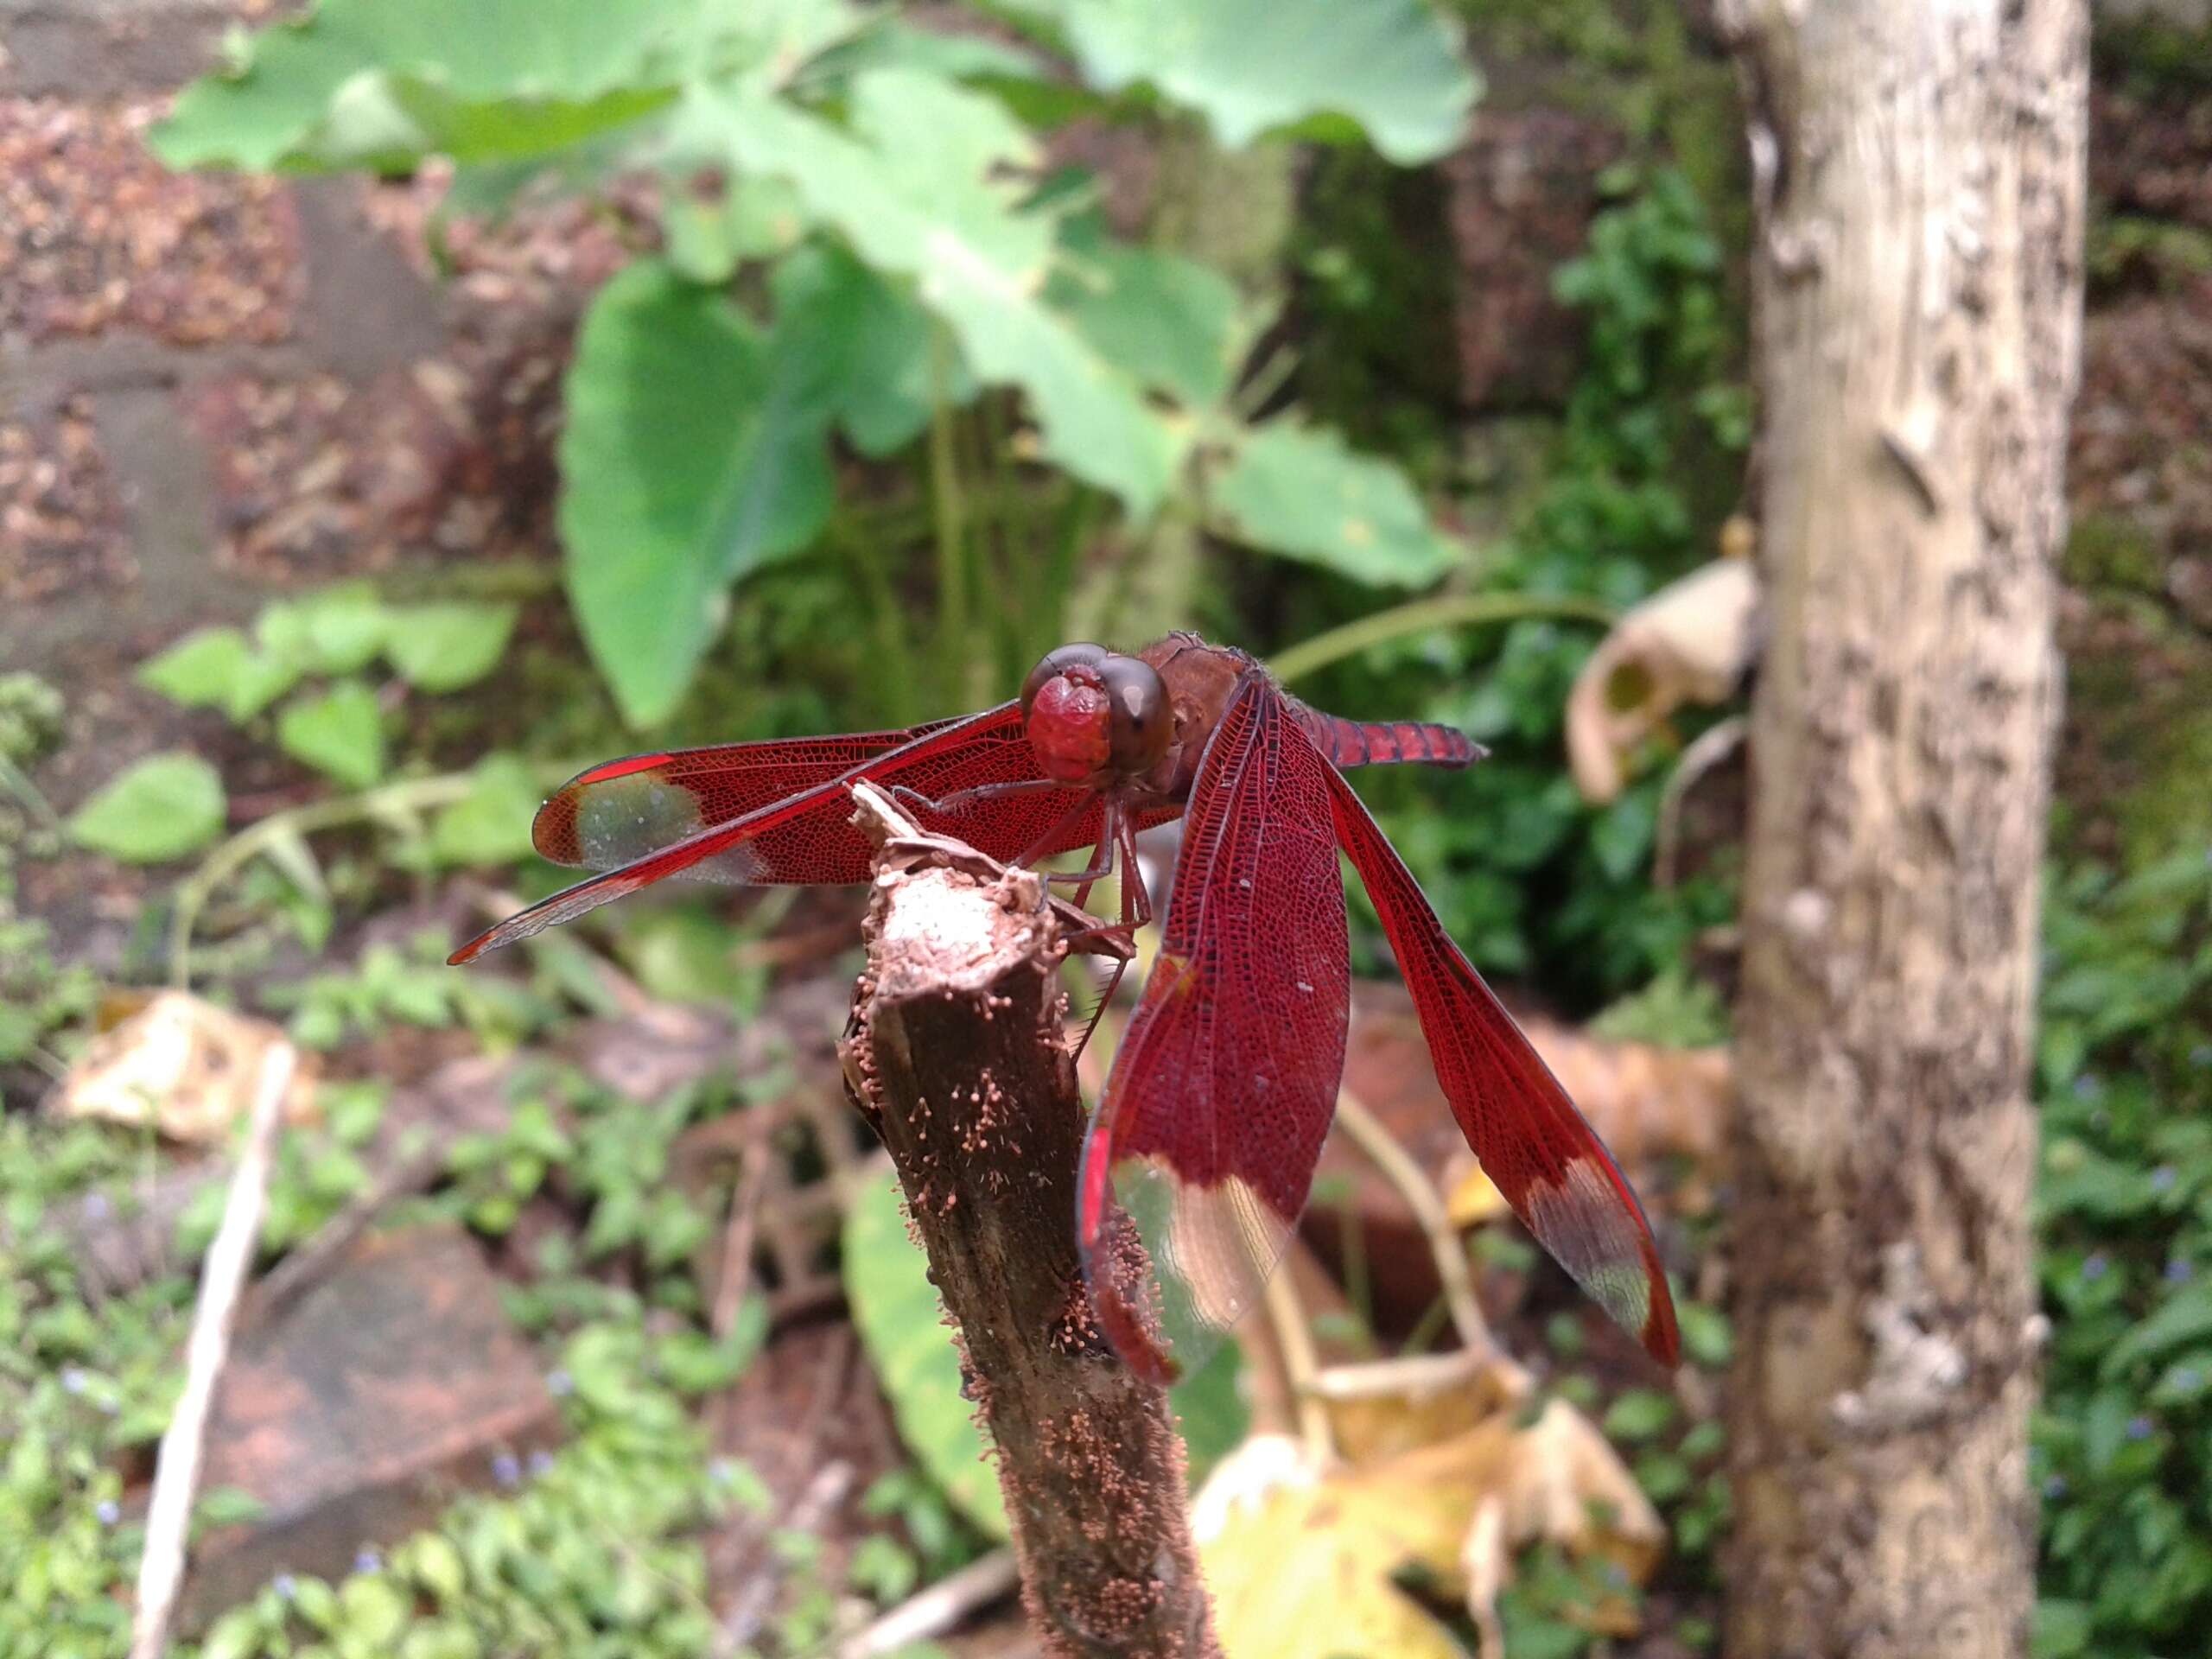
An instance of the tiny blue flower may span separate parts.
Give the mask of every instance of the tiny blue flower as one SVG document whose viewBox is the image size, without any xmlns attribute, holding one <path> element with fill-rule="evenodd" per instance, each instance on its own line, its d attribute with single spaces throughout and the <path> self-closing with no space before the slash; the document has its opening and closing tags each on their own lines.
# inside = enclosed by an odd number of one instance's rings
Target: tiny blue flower
<svg viewBox="0 0 2212 1659">
<path fill-rule="evenodd" d="M 289 1573 L 279 1573 L 271 1580 L 271 1586 L 279 1598 L 288 1602 L 294 1600 L 297 1592 L 297 1582 L 294 1575 Z"/>
<path fill-rule="evenodd" d="M 2076 1097 L 2086 1100 L 2094 1099 L 2101 1094 L 2103 1086 L 2101 1079 L 2093 1073 L 2083 1072 L 2075 1078 L 2073 1084 L 2073 1091 Z"/>
<path fill-rule="evenodd" d="M 2094 1282 L 2102 1278 L 2109 1268 L 2108 1258 L 2101 1251 L 2093 1253 L 2083 1260 L 2081 1268 L 2081 1274 L 2084 1280 Z"/>
<path fill-rule="evenodd" d="M 2045 1480 L 2043 1489 L 2044 1495 L 2047 1500 L 2056 1501 L 2063 1497 L 2069 1490 L 2068 1484 L 2063 1476 L 2053 1474 Z"/>
<path fill-rule="evenodd" d="M 547 1377 L 548 1390 L 556 1397 L 564 1397 L 574 1392 L 575 1383 L 571 1374 L 565 1370 L 556 1368 Z"/>
<path fill-rule="evenodd" d="M 2200 1069 L 2212 1068 L 2212 1044 L 2202 1044 L 2193 1048 L 2190 1057 L 2192 1065 Z"/>
<path fill-rule="evenodd" d="M 2152 1171 L 2150 1179 L 2151 1187 L 2155 1192 L 2162 1194 L 2171 1192 L 2177 1182 L 2177 1171 L 2171 1165 L 2161 1165 Z"/>
<path fill-rule="evenodd" d="M 2177 1257 L 2170 1260 L 2165 1268 L 2164 1275 L 2168 1283 L 2177 1284 L 2187 1282 L 2194 1276 L 2194 1264 L 2185 1258 Z"/>
<path fill-rule="evenodd" d="M 509 1487 L 516 1485 L 520 1480 L 520 1466 L 516 1458 L 511 1453 L 502 1452 L 493 1457 L 492 1463 L 492 1472 L 496 1482 L 501 1486 Z"/>
<path fill-rule="evenodd" d="M 64 1368 L 60 1374 L 59 1381 L 65 1392 L 73 1396 L 82 1395 L 88 1383 L 88 1375 L 82 1368 L 72 1365 Z"/>
<path fill-rule="evenodd" d="M 107 1218 L 111 1211 L 111 1202 L 106 1194 L 98 1192 L 86 1193 L 82 1201 L 82 1211 L 86 1219 L 95 1222 L 102 1221 Z"/>
<path fill-rule="evenodd" d="M 551 1454 L 543 1449 L 537 1449 L 531 1453 L 528 1462 L 529 1471 L 533 1478 L 542 1478 L 551 1471 L 554 1463 Z"/>
<path fill-rule="evenodd" d="M 734 1468 L 731 1459 L 724 1457 L 716 1457 L 711 1460 L 709 1465 L 709 1471 L 712 1478 L 718 1483 L 728 1484 L 734 1477 Z"/>
<path fill-rule="evenodd" d="M 96 1505 L 95 1515 L 102 1525 L 112 1527 L 119 1521 L 121 1514 L 119 1504 L 114 1499 L 103 1499 Z"/>
<path fill-rule="evenodd" d="M 380 1554 L 373 1548 L 364 1548 L 357 1553 L 353 1564 L 354 1573 L 365 1574 L 375 1573 L 381 1571 L 384 1564 Z"/>
<path fill-rule="evenodd" d="M 2153 1425 L 2149 1416 L 2139 1415 L 2130 1420 L 2126 1429 L 2126 1437 L 2133 1441 L 2141 1441 L 2149 1439 L 2153 1431 Z"/>
<path fill-rule="evenodd" d="M 2177 1368 L 2172 1376 L 2172 1380 L 2176 1389 L 2184 1393 L 2194 1393 L 2202 1385 L 2202 1373 L 2194 1365 L 2183 1365 Z"/>
</svg>

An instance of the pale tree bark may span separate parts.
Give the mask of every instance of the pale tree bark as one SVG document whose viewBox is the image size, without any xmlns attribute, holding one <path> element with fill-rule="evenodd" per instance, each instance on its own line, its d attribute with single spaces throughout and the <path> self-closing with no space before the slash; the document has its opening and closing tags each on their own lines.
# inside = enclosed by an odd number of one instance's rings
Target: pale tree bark
<svg viewBox="0 0 2212 1659">
<path fill-rule="evenodd" d="M 1729 1402 L 1737 1513 L 1727 1573 L 1727 1649 L 1733 1656 L 2022 1656 L 2032 1598 L 2033 1508 L 2026 1481 L 2026 1429 L 2039 1344 L 2027 1222 L 2036 1134 L 2027 1094 L 2049 756 L 2060 686 L 2050 630 L 2053 558 L 2063 535 L 2064 429 L 2076 372 L 2086 114 L 2086 10 L 2082 0 L 1722 0 L 1746 88 L 1760 225 L 1755 263 L 1767 648 L 1752 709 L 1753 797 L 1746 880 L 1733 1255 L 1738 1346 Z"/>
</svg>

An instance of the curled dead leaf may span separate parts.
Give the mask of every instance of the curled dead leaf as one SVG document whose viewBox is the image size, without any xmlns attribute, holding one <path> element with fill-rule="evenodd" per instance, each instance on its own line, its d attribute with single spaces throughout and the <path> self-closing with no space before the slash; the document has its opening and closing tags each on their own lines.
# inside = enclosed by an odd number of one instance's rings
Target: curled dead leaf
<svg viewBox="0 0 2212 1659">
<path fill-rule="evenodd" d="M 1531 1418 L 1506 1402 L 1435 1442 L 1348 1468 L 1318 1469 L 1293 1440 L 1257 1436 L 1218 1467 L 1194 1503 L 1194 1520 L 1223 1648 L 1230 1659 L 1320 1659 L 1341 1652 L 1457 1656 L 1459 1644 L 1394 1582 L 1394 1575 L 1414 1566 L 1440 1588 L 1464 1597 L 1487 1648 L 1495 1649 L 1497 1595 L 1510 1583 L 1515 1556 L 1529 1545 L 1547 1541 L 1575 1556 L 1607 1561 L 1615 1569 L 1622 1592 L 1576 1612 L 1592 1631 L 1625 1636 L 1637 1628 L 1630 1587 L 1646 1580 L 1659 1560 L 1666 1535 L 1659 1516 L 1600 1431 L 1567 1402 L 1552 1400 Z M 1478 1380 L 1469 1387 L 1489 1402 L 1510 1401 L 1514 1391 Z"/>
<path fill-rule="evenodd" d="M 1718 703 L 1730 697 L 1756 658 L 1758 586 L 1756 571 L 1748 559 L 1724 557 L 1664 588 L 1623 616 L 1583 666 L 1569 695 L 1565 715 L 1572 775 L 1584 798 L 1596 804 L 1615 800 L 1625 785 L 1627 760 L 1675 709 L 1688 702 Z"/>
<path fill-rule="evenodd" d="M 232 1123 L 248 1111 L 264 1057 L 273 1046 L 288 1040 L 274 1025 L 231 1012 L 184 992 L 164 990 L 93 1038 L 80 1059 L 48 1096 L 46 1109 L 51 1115 L 149 1127 L 171 1140 L 199 1146 L 223 1141 Z M 303 1065 L 296 1075 L 284 1107 L 287 1122 L 311 1122 L 316 1116 L 313 1069 Z"/>
</svg>

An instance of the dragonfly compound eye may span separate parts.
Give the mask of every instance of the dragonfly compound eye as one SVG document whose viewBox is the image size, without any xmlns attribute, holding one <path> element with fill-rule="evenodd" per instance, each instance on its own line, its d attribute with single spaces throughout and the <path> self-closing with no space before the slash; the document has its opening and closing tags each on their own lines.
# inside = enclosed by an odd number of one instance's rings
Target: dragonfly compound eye
<svg viewBox="0 0 2212 1659">
<path fill-rule="evenodd" d="M 1170 701 L 1160 675 L 1149 664 L 1135 658 L 1111 654 L 1097 665 L 1098 677 L 1109 701 L 1109 736 L 1111 763 L 1116 770 L 1132 777 L 1155 766 L 1166 755 L 1172 728 Z"/>
<path fill-rule="evenodd" d="M 1033 711 L 1039 694 L 1050 681 L 1064 675 L 1071 667 L 1096 665 L 1109 654 L 1103 645 L 1089 643 L 1077 643 L 1063 645 L 1047 653 L 1031 671 L 1024 683 L 1020 701 L 1026 720 Z"/>
</svg>

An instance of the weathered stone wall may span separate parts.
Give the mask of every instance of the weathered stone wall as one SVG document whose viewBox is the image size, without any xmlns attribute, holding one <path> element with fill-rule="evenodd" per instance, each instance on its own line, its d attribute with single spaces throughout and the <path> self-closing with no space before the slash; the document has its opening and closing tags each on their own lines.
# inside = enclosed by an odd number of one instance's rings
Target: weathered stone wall
<svg viewBox="0 0 2212 1659">
<path fill-rule="evenodd" d="M 243 612 L 274 589 L 462 555 L 525 556 L 550 551 L 550 437 L 573 317 L 582 298 L 622 260 L 629 237 L 620 219 L 576 207 L 486 235 L 456 227 L 434 270 L 424 223 L 435 187 L 170 175 L 142 143 L 175 88 L 214 60 L 226 28 L 268 21 L 269 0 L 0 0 L 0 660 L 81 684 L 89 668 L 113 671 L 194 624 Z"/>
</svg>

